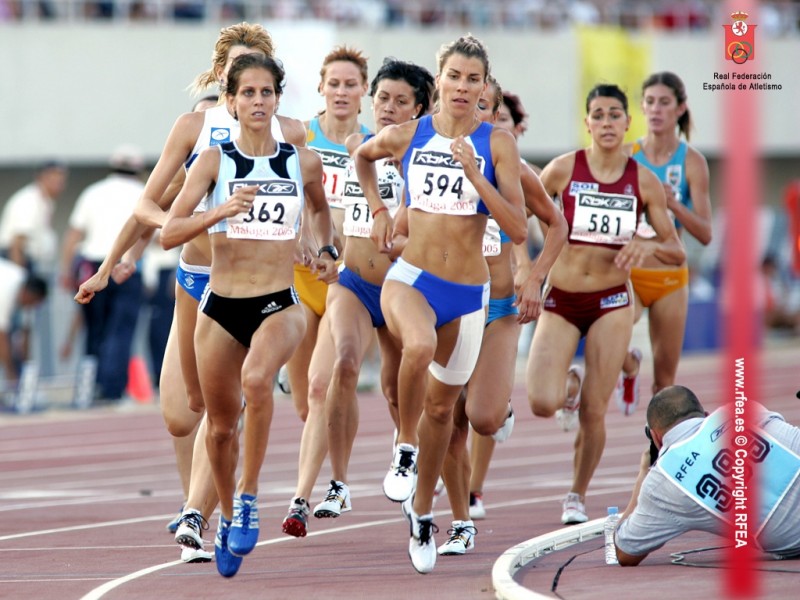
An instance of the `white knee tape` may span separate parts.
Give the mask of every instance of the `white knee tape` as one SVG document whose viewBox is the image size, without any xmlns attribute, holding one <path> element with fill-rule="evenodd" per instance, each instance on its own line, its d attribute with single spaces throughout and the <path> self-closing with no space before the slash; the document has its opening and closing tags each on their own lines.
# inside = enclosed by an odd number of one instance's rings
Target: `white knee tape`
<svg viewBox="0 0 800 600">
<path fill-rule="evenodd" d="M 460 324 L 458 338 L 445 368 L 434 361 L 429 367 L 429 371 L 434 378 L 447 385 L 464 385 L 469 381 L 476 364 L 480 351 L 486 318 L 485 310 L 481 309 L 460 317 Z"/>
</svg>

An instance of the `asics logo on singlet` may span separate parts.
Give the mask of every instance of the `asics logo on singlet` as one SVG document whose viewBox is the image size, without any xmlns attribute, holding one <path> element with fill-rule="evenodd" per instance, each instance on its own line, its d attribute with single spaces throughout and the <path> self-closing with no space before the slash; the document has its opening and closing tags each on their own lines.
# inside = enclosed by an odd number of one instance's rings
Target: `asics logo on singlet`
<svg viewBox="0 0 800 600">
<path fill-rule="evenodd" d="M 602 194 L 592 194 L 584 192 L 579 195 L 579 205 L 589 207 L 596 208 L 622 210 L 630 211 L 634 205 L 634 198 L 629 196 Z"/>
<path fill-rule="evenodd" d="M 588 191 L 591 192 L 597 192 L 599 189 L 599 184 L 594 182 L 584 182 L 572 181 L 570 185 L 569 194 L 574 196 L 582 192 Z"/>
<path fill-rule="evenodd" d="M 351 159 L 348 155 L 324 150 L 315 149 L 321 158 L 323 165 L 328 166 L 332 166 L 341 168 L 345 168 Z"/>
<path fill-rule="evenodd" d="M 292 196 L 296 195 L 297 188 L 297 184 L 291 181 L 257 180 L 238 180 L 231 183 L 230 187 L 231 193 L 242 187 L 258 185 L 257 196 Z"/>
<path fill-rule="evenodd" d="M 276 302 L 275 301 L 271 301 L 268 305 L 261 310 L 262 315 L 263 314 L 269 314 L 278 310 L 280 310 L 281 306 Z"/>
<path fill-rule="evenodd" d="M 211 128 L 210 135 L 210 145 L 215 145 L 223 143 L 230 139 L 230 129 L 226 128 Z"/>
</svg>

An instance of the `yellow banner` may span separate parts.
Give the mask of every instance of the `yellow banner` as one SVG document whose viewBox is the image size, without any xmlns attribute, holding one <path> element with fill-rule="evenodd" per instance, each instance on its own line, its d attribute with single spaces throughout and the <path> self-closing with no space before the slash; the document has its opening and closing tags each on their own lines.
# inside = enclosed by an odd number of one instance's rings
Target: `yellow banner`
<svg viewBox="0 0 800 600">
<path fill-rule="evenodd" d="M 651 72 L 651 43 L 649 38 L 635 37 L 622 28 L 609 26 L 577 26 L 580 54 L 579 94 L 580 119 L 585 119 L 585 99 L 590 90 L 599 83 L 616 84 L 627 94 L 629 104 L 628 111 L 632 118 L 631 126 L 626 137 L 626 142 L 631 142 L 646 134 L 646 123 L 641 112 L 641 85 Z M 581 127 L 579 145 L 589 146 L 591 139 L 585 127 Z"/>
</svg>

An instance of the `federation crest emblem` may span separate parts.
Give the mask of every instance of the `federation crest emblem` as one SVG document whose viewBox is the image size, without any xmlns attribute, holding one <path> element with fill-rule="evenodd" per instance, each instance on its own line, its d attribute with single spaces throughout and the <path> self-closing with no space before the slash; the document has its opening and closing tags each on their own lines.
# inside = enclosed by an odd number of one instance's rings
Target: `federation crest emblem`
<svg viewBox="0 0 800 600">
<path fill-rule="evenodd" d="M 738 11 L 731 14 L 732 24 L 723 25 L 725 32 L 725 60 L 731 60 L 737 64 L 742 64 L 755 58 L 755 47 L 754 36 L 757 25 L 747 23 L 748 13 L 742 11 Z"/>
</svg>

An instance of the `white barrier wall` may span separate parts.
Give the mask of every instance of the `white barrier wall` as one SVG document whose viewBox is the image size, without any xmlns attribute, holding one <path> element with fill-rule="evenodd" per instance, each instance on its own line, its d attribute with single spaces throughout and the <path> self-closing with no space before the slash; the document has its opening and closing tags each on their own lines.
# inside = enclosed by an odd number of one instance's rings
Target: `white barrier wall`
<svg viewBox="0 0 800 600">
<path fill-rule="evenodd" d="M 208 67 L 218 28 L 210 25 L 7 24 L 0 26 L 0 60 L 5 68 L 0 83 L 0 120 L 3 124 L 0 165 L 26 164 L 48 156 L 61 156 L 73 163 L 101 164 L 119 142 L 139 144 L 154 161 L 176 116 L 190 108 L 193 100 L 186 88 L 196 75 Z M 580 48 L 575 32 L 474 31 L 489 47 L 493 72 L 502 86 L 520 95 L 530 115 L 530 129 L 520 142 L 524 156 L 547 158 L 575 147 L 580 141 L 582 104 L 579 91 Z M 305 120 L 323 105 L 316 89 L 322 56 L 335 44 L 346 43 L 362 49 L 370 58 L 370 72 L 375 73 L 385 55 L 418 62 L 435 72 L 435 54 L 440 45 L 466 33 L 460 30 L 395 30 L 337 29 L 325 24 L 266 24 L 276 38 L 279 57 L 286 63 L 289 86 L 280 111 Z M 703 89 L 703 84 L 714 82 L 714 73 L 732 71 L 724 65 L 722 26 L 704 33 L 652 35 L 650 70 L 673 70 L 684 79 L 696 125 L 692 142 L 711 156 L 722 154 L 721 103 L 727 91 Z M 740 118 L 758 118 L 763 135 L 762 150 L 766 156 L 800 156 L 800 112 L 796 63 L 800 53 L 800 40 L 795 38 L 772 40 L 757 38 L 757 70 L 769 73 L 781 90 L 759 91 L 760 113 Z M 364 101 L 364 122 L 371 123 L 369 104 Z M 635 119 L 641 113 L 634 107 L 632 113 Z M 628 90 L 633 97 L 639 90 Z"/>
</svg>

